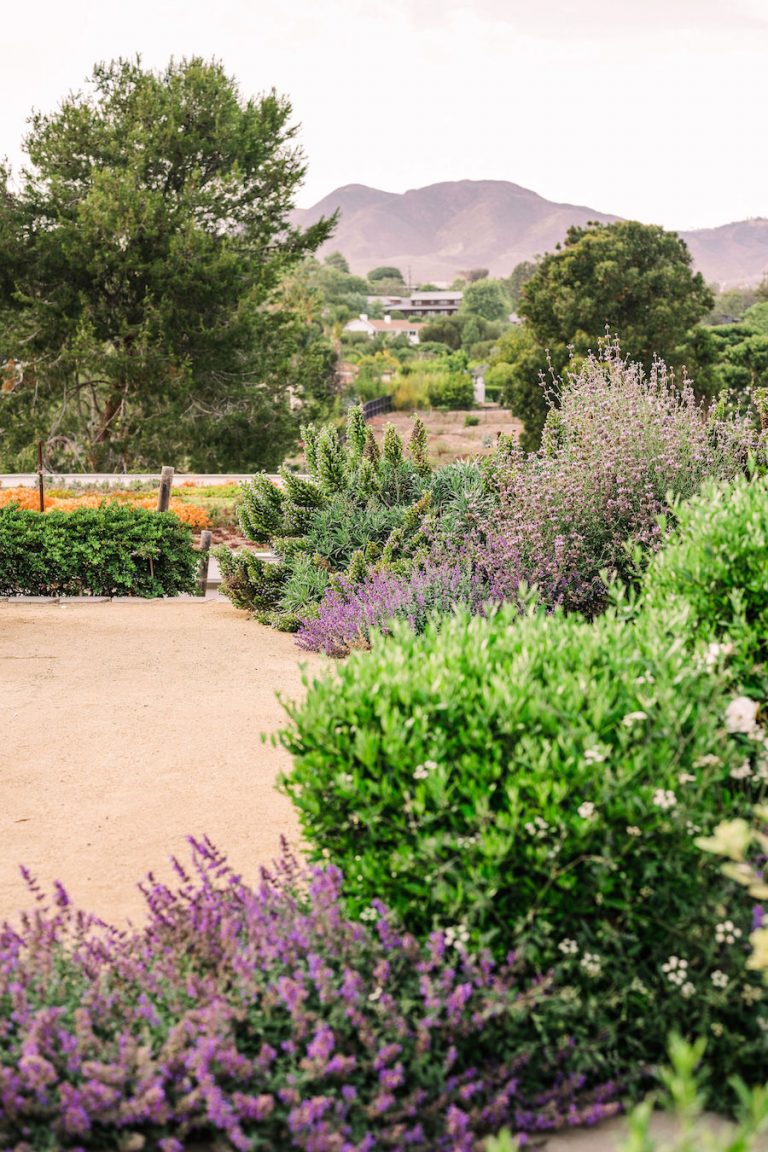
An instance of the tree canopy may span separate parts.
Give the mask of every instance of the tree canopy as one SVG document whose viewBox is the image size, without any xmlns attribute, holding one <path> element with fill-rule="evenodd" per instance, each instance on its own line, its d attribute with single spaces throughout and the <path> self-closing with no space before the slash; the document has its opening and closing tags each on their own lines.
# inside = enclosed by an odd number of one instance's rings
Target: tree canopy
<svg viewBox="0 0 768 1152">
<path fill-rule="evenodd" d="M 504 383 L 504 397 L 514 413 L 525 420 L 524 446 L 532 449 L 538 445 L 548 405 L 540 375 L 559 375 L 597 345 L 608 331 L 620 339 L 623 354 L 649 368 L 655 356 L 663 357 L 671 367 L 696 367 L 696 341 L 690 337 L 694 324 L 713 307 L 713 296 L 700 274 L 692 271 L 692 258 L 683 240 L 661 228 L 629 220 L 606 225 L 594 223 L 569 229 L 563 244 L 543 257 L 521 288 L 517 310 L 526 320 L 524 331 L 503 338 L 492 357 L 497 383 Z"/>
<path fill-rule="evenodd" d="M 252 469 L 276 461 L 295 433 L 291 404 L 316 386 L 322 391 L 333 371 L 318 328 L 307 322 L 307 297 L 297 302 L 285 288 L 287 274 L 331 235 L 334 220 L 322 220 L 303 232 L 289 225 L 288 214 L 305 170 L 288 101 L 273 92 L 246 101 L 220 65 L 197 58 L 170 63 L 161 73 L 144 69 L 138 58 L 96 66 L 84 91 L 69 95 L 53 114 L 33 114 L 25 146 L 30 162 L 17 189 L 0 194 L 0 305 L 5 354 L 24 361 L 23 382 L 0 396 L 1 455 L 21 459 L 36 436 L 46 437 L 51 461 L 106 469 L 156 465 L 163 460 L 192 467 Z"/>
</svg>

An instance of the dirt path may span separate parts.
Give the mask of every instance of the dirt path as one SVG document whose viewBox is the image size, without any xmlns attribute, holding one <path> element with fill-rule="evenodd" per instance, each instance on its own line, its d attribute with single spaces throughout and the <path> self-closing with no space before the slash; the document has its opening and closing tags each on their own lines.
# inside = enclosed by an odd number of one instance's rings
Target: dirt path
<svg viewBox="0 0 768 1152">
<path fill-rule="evenodd" d="M 46 887 L 60 879 L 78 904 L 113 920 L 141 917 L 142 899 L 135 886 L 150 868 L 167 878 L 169 854 L 185 854 L 184 835 L 208 833 L 248 879 L 275 855 L 281 833 L 298 842 L 298 826 L 289 802 L 272 788 L 277 772 L 289 762 L 285 753 L 261 742 L 260 734 L 280 727 L 285 717 L 274 693 L 296 696 L 302 691 L 299 664 L 302 657 L 291 637 L 260 626 L 221 600 L 201 602 L 159 601 L 27 604 L 0 601 L 0 920 L 31 904 L 17 867 L 24 862 Z M 319 667 L 320 658 L 302 658 Z"/>
</svg>

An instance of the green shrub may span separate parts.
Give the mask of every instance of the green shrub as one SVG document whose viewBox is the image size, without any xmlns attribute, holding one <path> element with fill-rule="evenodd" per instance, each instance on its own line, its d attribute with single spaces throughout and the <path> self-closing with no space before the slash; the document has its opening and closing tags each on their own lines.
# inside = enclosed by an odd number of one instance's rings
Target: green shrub
<svg viewBox="0 0 768 1152">
<path fill-rule="evenodd" d="M 467 414 L 464 419 L 464 427 L 474 427 L 479 425 L 480 421 L 479 417 L 475 415 Z"/>
<path fill-rule="evenodd" d="M 744 780 L 743 766 L 758 745 L 746 735 L 725 736 L 724 717 L 730 685 L 723 665 L 693 654 L 677 636 L 684 621 L 645 616 L 632 627 L 611 612 L 592 624 L 575 617 L 527 615 L 508 605 L 486 619 L 458 615 L 418 636 L 401 627 L 311 686 L 304 703 L 287 707 L 293 724 L 281 737 L 295 764 L 283 781 L 315 854 L 328 854 L 350 877 L 350 899 L 360 912 L 380 897 L 419 935 L 446 926 L 459 937 L 488 942 L 498 953 L 520 948 L 534 971 L 556 971 L 574 1034 L 600 1035 L 607 1067 L 618 1075 L 661 1057 L 670 1027 L 711 1030 L 713 1060 L 721 1072 L 754 1071 L 763 1037 L 742 950 L 723 941 L 747 938 L 749 926 L 740 920 L 723 937 L 724 878 L 693 842 L 697 833 L 710 831 L 724 815 L 747 811 L 763 785 L 757 770 Z"/>
<path fill-rule="evenodd" d="M 428 379 L 428 399 L 432 407 L 442 409 L 451 410 L 471 408 L 474 402 L 474 387 L 472 379 L 467 373 L 447 371 L 435 372 Z"/>
<path fill-rule="evenodd" d="M 676 531 L 662 552 L 652 559 L 645 578 L 643 600 L 646 611 L 654 611 L 673 600 L 684 605 L 688 613 L 687 627 L 701 640 L 730 641 L 734 647 L 734 664 L 748 681 L 768 659 L 768 478 L 738 478 L 729 485 L 708 485 L 700 495 L 675 507 Z"/>
<path fill-rule="evenodd" d="M 100 508 L 83 508 L 70 512 L 52 510 L 43 514 L 10 506 L 0 511 L 0 595 L 56 596 L 61 595 L 105 596 L 124 595 L 143 597 L 167 596 L 197 591 L 198 555 L 192 546 L 191 530 L 174 515 L 105 502 Z"/>
<path fill-rule="evenodd" d="M 280 487 L 263 474 L 242 487 L 237 516 L 243 533 L 254 542 L 270 545 L 280 563 L 267 565 L 246 552 L 229 554 L 216 550 L 224 579 L 222 590 L 239 607 L 248 608 L 259 620 L 290 631 L 297 627 L 300 617 L 312 614 L 334 575 L 343 575 L 384 558 L 388 564 L 399 556 L 408 540 L 404 529 L 418 511 L 412 530 L 421 522 L 421 500 L 428 491 L 432 475 L 427 456 L 427 437 L 422 421 L 415 420 L 407 451 L 392 424 L 388 426 L 381 449 L 367 426 L 359 406 L 349 411 L 345 443 L 333 428 L 303 430 L 308 475 L 303 477 L 282 469 Z"/>
</svg>

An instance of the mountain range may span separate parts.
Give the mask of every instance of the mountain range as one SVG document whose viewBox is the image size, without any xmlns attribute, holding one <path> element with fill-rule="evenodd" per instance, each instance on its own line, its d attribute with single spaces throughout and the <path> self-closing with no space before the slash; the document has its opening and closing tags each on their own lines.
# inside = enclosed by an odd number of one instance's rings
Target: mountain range
<svg viewBox="0 0 768 1152">
<path fill-rule="evenodd" d="M 434 184 L 396 194 L 358 184 L 343 185 L 308 209 L 296 209 L 291 220 L 302 228 L 338 209 L 341 216 L 333 238 L 319 251 L 321 255 L 337 249 L 345 255 L 353 272 L 363 275 L 380 264 L 397 266 L 413 284 L 427 281 L 450 282 L 463 270 L 482 267 L 495 276 L 507 276 L 518 263 L 552 250 L 564 237 L 568 226 L 589 221 L 612 222 L 621 218 L 586 206 L 552 202 L 528 189 L 507 181 L 461 181 Z M 690 248 L 695 264 L 708 282 L 727 287 L 755 284 L 768 272 L 768 219 L 757 218 L 710 228 L 679 232 Z"/>
</svg>

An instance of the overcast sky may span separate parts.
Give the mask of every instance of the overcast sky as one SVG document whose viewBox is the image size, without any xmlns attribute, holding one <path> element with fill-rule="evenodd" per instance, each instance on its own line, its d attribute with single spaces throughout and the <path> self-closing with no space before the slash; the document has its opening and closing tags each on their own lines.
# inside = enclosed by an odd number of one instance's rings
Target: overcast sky
<svg viewBox="0 0 768 1152">
<path fill-rule="evenodd" d="M 394 191 L 461 178 L 511 180 L 550 198 L 678 228 L 715 225 L 752 216 L 768 216 L 768 152 L 765 127 L 768 104 L 768 0 L 38 0 L 33 4 L 3 4 L 2 85 L 0 92 L 0 150 L 18 167 L 26 118 L 33 107 L 50 111 L 67 92 L 80 86 L 96 61 L 140 53 L 146 65 L 161 66 L 173 55 L 217 56 L 238 80 L 245 96 L 274 87 L 291 100 L 310 168 L 298 204 L 308 206 L 341 184 L 362 183 Z"/>
</svg>

